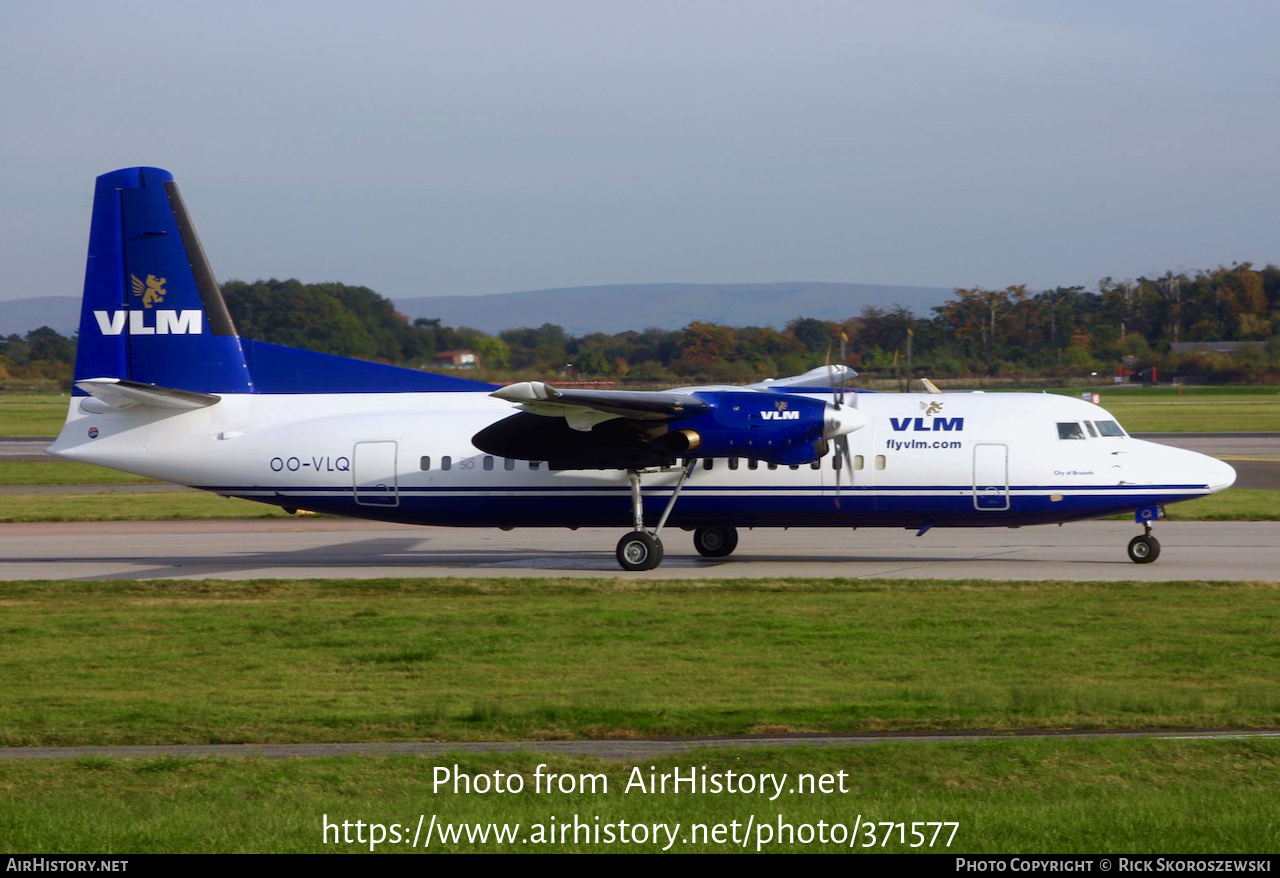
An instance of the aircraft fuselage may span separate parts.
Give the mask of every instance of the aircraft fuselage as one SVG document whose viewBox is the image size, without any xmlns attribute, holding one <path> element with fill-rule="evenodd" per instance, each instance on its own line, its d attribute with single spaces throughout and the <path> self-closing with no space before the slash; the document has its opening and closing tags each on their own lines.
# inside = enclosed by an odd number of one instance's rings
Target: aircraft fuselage
<svg viewBox="0 0 1280 878">
<path fill-rule="evenodd" d="M 546 463 L 498 457 L 477 451 L 469 437 L 513 412 L 510 404 L 478 392 L 434 393 L 227 394 L 214 406 L 179 413 L 148 410 L 93 411 L 93 401 L 72 406 L 66 427 L 50 453 L 233 496 L 293 508 L 396 522 L 459 526 L 626 526 L 632 521 L 627 473 L 621 470 L 548 470 Z M 1235 471 L 1217 459 L 1120 435 L 1106 409 L 1071 397 L 1030 393 L 883 394 L 849 393 L 846 398 L 869 416 L 869 424 L 849 436 L 852 471 L 836 472 L 834 453 L 804 466 L 771 465 L 747 456 L 698 461 L 668 522 L 676 526 L 1013 526 L 1103 517 L 1206 495 L 1233 483 Z M 644 478 L 645 522 L 658 517 L 680 472 L 680 460 Z"/>
</svg>

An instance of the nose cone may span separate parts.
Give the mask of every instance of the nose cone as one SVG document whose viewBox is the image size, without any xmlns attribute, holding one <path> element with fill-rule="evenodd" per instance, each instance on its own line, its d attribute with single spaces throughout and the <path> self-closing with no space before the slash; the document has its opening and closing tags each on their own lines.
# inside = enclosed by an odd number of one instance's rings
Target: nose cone
<svg viewBox="0 0 1280 878">
<path fill-rule="evenodd" d="M 1210 491 L 1215 493 L 1226 489 L 1232 486 L 1236 480 L 1237 474 L 1233 466 L 1219 460 L 1210 457 L 1205 478 Z"/>
</svg>

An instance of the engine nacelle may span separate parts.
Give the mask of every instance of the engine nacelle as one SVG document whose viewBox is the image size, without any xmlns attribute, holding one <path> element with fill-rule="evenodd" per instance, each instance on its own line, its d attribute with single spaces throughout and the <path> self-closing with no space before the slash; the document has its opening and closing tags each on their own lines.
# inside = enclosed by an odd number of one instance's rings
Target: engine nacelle
<svg viewBox="0 0 1280 878">
<path fill-rule="evenodd" d="M 742 457 L 787 465 L 805 464 L 820 457 L 826 446 L 824 435 L 828 406 L 824 401 L 790 394 L 724 391 L 698 391 L 698 397 L 710 405 L 707 410 L 674 422 L 666 433 L 651 441 L 651 445 L 678 456 L 703 458 Z"/>
</svg>

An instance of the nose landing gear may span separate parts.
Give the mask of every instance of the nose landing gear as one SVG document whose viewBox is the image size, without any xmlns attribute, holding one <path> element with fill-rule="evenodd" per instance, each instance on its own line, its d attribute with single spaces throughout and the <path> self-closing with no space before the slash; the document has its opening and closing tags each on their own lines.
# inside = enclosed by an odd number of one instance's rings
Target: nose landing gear
<svg viewBox="0 0 1280 878">
<path fill-rule="evenodd" d="M 1151 533 L 1151 525 L 1149 521 L 1144 521 L 1145 534 L 1134 537 L 1128 544 L 1128 555 L 1133 562 L 1142 564 L 1154 562 L 1160 555 L 1160 543 Z"/>
</svg>

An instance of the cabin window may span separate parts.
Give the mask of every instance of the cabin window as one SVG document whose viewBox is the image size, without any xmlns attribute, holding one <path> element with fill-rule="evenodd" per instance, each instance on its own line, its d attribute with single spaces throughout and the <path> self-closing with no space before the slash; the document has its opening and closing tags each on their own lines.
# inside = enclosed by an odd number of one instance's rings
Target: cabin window
<svg viewBox="0 0 1280 878">
<path fill-rule="evenodd" d="M 516 463 L 514 459 L 509 459 L 504 459 L 504 469 L 507 471 L 512 471 L 515 469 Z"/>
<path fill-rule="evenodd" d="M 769 470 L 777 470 L 778 466 L 776 463 L 771 462 L 767 464 L 767 466 Z"/>
<path fill-rule="evenodd" d="M 714 463 L 713 459 L 703 459 L 703 469 L 708 471 L 712 469 Z"/>
<path fill-rule="evenodd" d="M 759 461 L 755 459 L 748 460 L 748 470 L 757 470 L 759 465 Z"/>
<path fill-rule="evenodd" d="M 796 471 L 800 469 L 799 465 L 789 465 L 789 469 L 793 471 Z"/>
<path fill-rule="evenodd" d="M 486 471 L 492 471 L 494 467 L 494 457 L 486 455 L 483 459 L 483 469 Z"/>
<path fill-rule="evenodd" d="M 431 467 L 431 460 L 430 456 L 422 456 L 420 459 L 420 471 L 429 471 Z"/>
<path fill-rule="evenodd" d="M 1084 424 L 1091 438 L 1098 438 L 1098 434 L 1094 426 L 1093 422 L 1086 420 Z"/>
<path fill-rule="evenodd" d="M 540 461 L 529 461 L 528 464 L 530 470 L 536 470 L 540 469 L 541 463 Z"/>
<path fill-rule="evenodd" d="M 739 458 L 733 457 L 728 459 L 728 466 L 730 470 L 737 470 L 739 467 Z"/>
<path fill-rule="evenodd" d="M 875 455 L 875 470 L 884 470 L 886 467 L 886 459 L 885 455 Z"/>
<path fill-rule="evenodd" d="M 862 455 L 853 455 L 853 466 L 854 470 L 863 470 L 865 467 L 865 457 Z"/>
<path fill-rule="evenodd" d="M 832 466 L 833 470 L 840 470 L 842 466 L 841 460 L 842 459 L 840 454 L 837 453 L 832 455 Z"/>
<path fill-rule="evenodd" d="M 810 463 L 810 468 L 814 470 L 821 470 L 821 463 L 820 459 L 816 459 Z"/>
<path fill-rule="evenodd" d="M 451 457 L 446 455 L 441 458 L 441 469 L 448 472 L 451 468 L 452 462 Z"/>
<path fill-rule="evenodd" d="M 1103 437 L 1124 437 L 1125 433 L 1116 421 L 1107 420 L 1109 421 L 1097 421 L 1096 424 L 1098 429 Z"/>
<path fill-rule="evenodd" d="M 1086 437 L 1078 422 L 1059 422 L 1057 424 L 1058 436 L 1060 440 L 1084 440 Z"/>
</svg>

